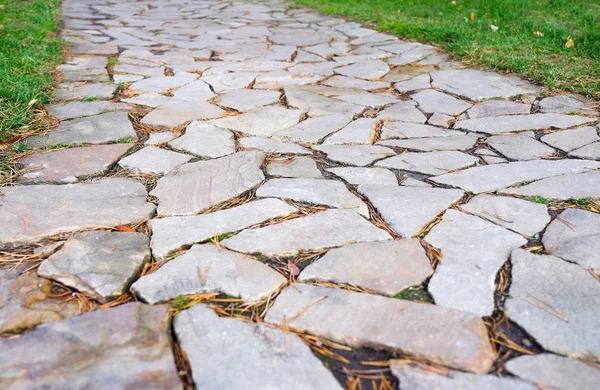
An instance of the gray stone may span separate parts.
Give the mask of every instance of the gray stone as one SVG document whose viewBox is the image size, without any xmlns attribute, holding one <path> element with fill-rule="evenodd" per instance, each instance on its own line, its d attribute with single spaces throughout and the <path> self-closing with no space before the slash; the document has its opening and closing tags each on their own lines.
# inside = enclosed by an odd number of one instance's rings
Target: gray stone
<svg viewBox="0 0 600 390">
<path fill-rule="evenodd" d="M 197 120 L 204 120 L 218 118 L 223 116 L 227 113 L 220 108 L 207 102 L 196 102 L 175 98 L 158 107 L 142 118 L 141 123 L 147 125 L 166 130 L 172 130 L 190 121 Z"/>
<path fill-rule="evenodd" d="M 394 88 L 400 93 L 413 91 L 418 90 L 431 88 L 430 77 L 428 73 L 423 74 L 419 75 L 408 80 L 398 82 L 394 84 Z"/>
<path fill-rule="evenodd" d="M 454 128 L 468 131 L 488 134 L 492 134 L 523 131 L 527 130 L 560 129 L 564 129 L 588 123 L 593 122 L 592 118 L 574 115 L 552 114 L 533 114 L 529 115 L 514 115 L 495 117 L 484 117 L 464 120 L 460 120 L 455 124 Z"/>
<path fill-rule="evenodd" d="M 37 272 L 39 276 L 45 277 L 59 282 L 91 296 L 103 303 L 117 298 L 128 290 L 129 286 L 139 273 L 146 262 L 150 260 L 149 238 L 140 233 L 95 231 L 76 233 L 68 239 L 60 250 L 42 262 Z"/>
<path fill-rule="evenodd" d="M 287 102 L 290 106 L 295 107 L 305 112 L 312 117 L 339 114 L 351 116 L 360 112 L 364 109 L 363 105 L 344 102 L 339 100 L 330 98 L 300 87 L 291 87 L 284 89 Z"/>
<path fill-rule="evenodd" d="M 112 111 L 125 111 L 129 110 L 129 105 L 107 101 L 96 101 L 90 102 L 74 101 L 61 104 L 47 105 L 45 108 L 49 114 L 61 120 L 96 115 Z"/>
<path fill-rule="evenodd" d="M 126 83 L 130 83 L 142 80 L 145 78 L 142 76 L 126 74 L 114 74 L 113 76 L 113 80 L 115 84 Z"/>
<path fill-rule="evenodd" d="M 318 82 L 321 79 L 326 76 L 320 75 L 313 75 L 310 73 L 292 73 L 281 69 L 258 75 L 253 85 L 253 90 L 269 89 L 273 90 L 291 86 L 301 86 Z"/>
<path fill-rule="evenodd" d="M 350 51 L 351 49 L 350 45 L 344 42 L 331 42 L 303 48 L 308 52 L 316 54 L 324 58 L 331 57 L 329 56 L 344 54 Z"/>
<path fill-rule="evenodd" d="M 508 160 L 505 159 L 500 157 L 492 156 L 483 156 L 482 158 L 486 164 L 491 165 L 491 164 L 495 164 L 508 163 Z"/>
<path fill-rule="evenodd" d="M 525 244 L 527 240 L 520 235 L 509 231 L 477 217 L 464 214 L 455 210 L 448 210 L 444 215 L 442 221 L 431 229 L 425 241 L 442 252 L 442 258 L 433 276 L 429 281 L 428 290 L 432 295 L 437 305 L 470 312 L 482 316 L 490 316 L 494 309 L 494 298 L 496 274 L 508 258 L 512 250 Z"/>
<path fill-rule="evenodd" d="M 427 57 L 438 50 L 434 47 L 426 45 L 420 45 L 408 50 L 403 52 L 399 55 L 395 57 L 389 59 L 388 62 L 391 65 L 404 65 L 413 63 L 421 60 Z"/>
<path fill-rule="evenodd" d="M 124 102 L 143 106 L 154 107 L 162 106 L 172 100 L 171 97 L 156 93 L 145 93 L 137 96 L 133 98 L 125 99 L 120 100 Z"/>
<path fill-rule="evenodd" d="M 181 72 L 174 76 L 161 76 L 153 77 L 135 82 L 130 85 L 129 89 L 133 91 L 144 92 L 164 92 L 174 88 L 177 88 L 190 83 L 197 79 L 199 77 L 197 74 Z"/>
<path fill-rule="evenodd" d="M 435 188 L 425 188 L 401 186 L 371 185 L 360 185 L 357 191 L 366 196 L 387 223 L 403 238 L 416 236 L 440 214 L 453 204 L 459 201 L 464 193 L 459 190 Z"/>
<path fill-rule="evenodd" d="M 326 136 L 335 132 L 349 123 L 352 119 L 352 115 L 337 114 L 335 115 L 330 115 L 314 118 L 309 118 L 292 127 L 274 133 L 274 137 L 276 137 L 295 142 L 317 143 Z"/>
<path fill-rule="evenodd" d="M 324 177 L 318 168 L 314 160 L 308 157 L 286 157 L 284 158 L 274 159 L 269 162 L 267 166 L 267 174 L 272 176 L 287 177 L 320 179 Z"/>
<path fill-rule="evenodd" d="M 433 273 L 428 259 L 425 254 L 424 250 L 417 239 L 407 239 L 396 241 L 388 241 L 353 244 L 331 250 L 323 257 L 305 268 L 299 276 L 299 281 L 310 281 L 314 280 L 338 283 L 346 283 L 376 291 L 382 294 L 392 296 L 409 287 L 419 285 Z"/>
<path fill-rule="evenodd" d="M 531 105 L 519 103 L 507 100 L 488 100 L 476 104 L 466 112 L 471 119 L 483 117 L 491 117 L 505 115 L 525 114 L 529 114 L 531 110 Z"/>
<path fill-rule="evenodd" d="M 589 144 L 600 140 L 600 138 L 595 128 L 590 126 L 569 130 L 557 131 L 543 136 L 540 140 L 565 152 L 569 152 Z"/>
<path fill-rule="evenodd" d="M 600 330 L 597 325 L 600 321 L 600 284 L 588 271 L 576 264 L 572 264 L 553 256 L 535 255 L 522 250 L 516 250 L 511 254 L 512 270 L 512 280 L 508 297 L 505 304 L 507 315 L 533 337 L 544 349 L 573 357 L 598 356 L 600 352 Z"/>
<path fill-rule="evenodd" d="M 377 142 L 378 145 L 383 145 L 387 146 L 398 147 L 414 150 L 426 151 L 445 150 L 463 150 L 470 149 L 477 141 L 477 137 L 459 134 L 460 135 L 453 135 L 441 137 L 399 140 L 385 140 Z"/>
<path fill-rule="evenodd" d="M 84 177 L 103 173 L 134 145 L 130 144 L 115 144 L 113 145 L 97 145 L 85 147 L 63 149 L 54 151 L 44 152 L 37 152 L 26 156 L 20 162 L 23 167 L 22 173 L 18 179 L 21 182 L 31 183 L 36 182 L 66 182 L 68 177 Z"/>
<path fill-rule="evenodd" d="M 113 67 L 114 72 L 118 74 L 119 73 L 131 74 L 138 75 L 146 77 L 159 77 L 164 75 L 165 67 L 152 67 L 140 66 L 129 64 L 118 64 Z"/>
<path fill-rule="evenodd" d="M 430 188 L 433 186 L 429 184 L 419 180 L 413 179 L 415 178 L 408 177 L 401 182 L 401 185 L 405 186 L 416 187 L 423 187 Z"/>
<path fill-rule="evenodd" d="M 311 154 L 310 150 L 294 143 L 276 141 L 268 138 L 256 137 L 244 137 L 239 139 L 239 142 L 242 147 L 246 149 L 257 149 L 268 153 L 295 154 Z"/>
<path fill-rule="evenodd" d="M 369 213 L 367 206 L 357 197 L 350 192 L 343 183 L 339 181 L 329 180 L 297 178 L 278 178 L 269 180 L 256 190 L 256 195 L 260 197 L 274 197 L 288 199 L 295 201 L 328 206 L 336 208 L 347 209 L 351 209 L 364 216 L 368 217 Z"/>
<path fill-rule="evenodd" d="M 447 128 L 451 127 L 454 123 L 455 122 L 455 118 L 454 117 L 439 113 L 435 113 L 428 119 L 427 123 L 431 125 Z"/>
<path fill-rule="evenodd" d="M 366 118 L 360 118 L 352 122 L 351 122 L 343 128 L 327 138 L 322 144 L 348 144 L 357 143 L 370 144 L 370 142 L 374 137 L 376 124 L 378 123 L 378 119 Z"/>
<path fill-rule="evenodd" d="M 260 73 L 248 72 L 233 72 L 229 73 L 210 75 L 204 75 L 201 79 L 210 85 L 214 91 L 218 93 L 233 90 L 245 88 L 250 85 L 259 74 Z"/>
<path fill-rule="evenodd" d="M 36 185 L 16 187 L 3 187 L 0 191 L 0 244 L 37 241 L 41 238 L 97 226 L 113 226 L 136 223 L 147 220 L 154 211 L 154 205 L 146 202 L 147 193 L 143 184 L 131 179 L 114 178 L 85 184 L 55 185 Z"/>
<path fill-rule="evenodd" d="M 481 373 L 487 372 L 496 357 L 489 342 L 486 329 L 481 319 L 469 313 L 419 303 L 338 289 L 297 284 L 283 290 L 265 317 L 266 322 L 287 326 L 357 348 L 366 346 L 400 352 L 448 366 Z"/>
<path fill-rule="evenodd" d="M 263 91 L 247 89 L 232 90 L 219 98 L 218 105 L 234 109 L 242 112 L 251 110 L 260 107 L 279 103 L 280 93 L 276 91 Z"/>
<path fill-rule="evenodd" d="M 332 75 L 335 68 L 339 67 L 340 65 L 334 62 L 327 61 L 329 62 L 318 63 L 298 64 L 293 66 L 287 69 L 291 74 L 314 75 L 318 75 L 327 76 Z"/>
<path fill-rule="evenodd" d="M 600 142 L 594 142 L 596 143 L 589 144 L 585 146 L 578 149 L 574 150 L 569 153 L 569 156 L 575 157 L 583 159 L 596 160 L 600 160 Z"/>
<path fill-rule="evenodd" d="M 305 63 L 320 62 L 324 62 L 327 60 L 322 57 L 308 52 L 308 51 L 301 49 L 300 48 L 297 52 L 295 59 L 294 59 L 296 63 Z"/>
<path fill-rule="evenodd" d="M 507 377 L 500 377 L 493 375 L 480 375 L 451 370 L 447 371 L 442 374 L 435 371 L 429 371 L 408 365 L 402 361 L 390 360 L 390 367 L 393 375 L 400 381 L 403 390 L 477 390 L 481 389 L 492 390 L 504 390 L 508 389 L 521 390 L 535 390 L 538 388 L 530 383 L 516 379 Z"/>
<path fill-rule="evenodd" d="M 277 224 L 255 229 L 246 230 L 235 236 L 221 242 L 226 247 L 236 251 L 248 253 L 261 253 L 268 256 L 283 255 L 294 255 L 301 251 L 318 250 L 359 242 L 379 241 L 391 239 L 390 235 L 383 230 L 377 228 L 354 211 L 350 210 L 328 210 L 300 218 L 294 219 Z"/>
<path fill-rule="evenodd" d="M 115 93 L 118 87 L 117 85 L 105 83 L 92 83 L 79 82 L 75 83 L 64 83 L 58 84 L 57 90 L 54 94 L 53 97 L 58 100 L 65 100 L 89 98 L 107 99 L 111 99 Z"/>
<path fill-rule="evenodd" d="M 319 32 L 308 30 L 291 29 L 275 33 L 268 38 L 272 42 L 283 45 L 302 46 L 310 46 L 322 43 L 325 43 L 331 40 L 330 36 Z"/>
<path fill-rule="evenodd" d="M 464 136 L 464 134 L 458 131 L 445 129 L 433 126 L 416 123 L 394 122 L 385 122 L 382 128 L 381 140 L 397 138 L 401 139 L 424 138 L 458 136 Z"/>
<path fill-rule="evenodd" d="M 236 232 L 249 226 L 257 224 L 273 218 L 286 216 L 295 212 L 295 208 L 278 199 L 261 199 L 232 208 L 195 216 L 172 217 L 153 219 L 151 223 L 152 233 L 151 246 L 153 255 L 157 260 L 162 261 L 170 254 L 188 245 L 202 242 L 219 235 Z"/>
<path fill-rule="evenodd" d="M 342 76 L 336 75 L 328 79 L 320 84 L 333 87 L 344 88 L 349 88 L 365 90 L 369 91 L 379 89 L 385 89 L 389 88 L 390 84 L 389 82 L 375 81 L 370 81 L 361 79 Z"/>
<path fill-rule="evenodd" d="M 119 162 L 119 166 L 133 172 L 137 172 L 151 174 L 163 174 L 169 172 L 192 159 L 192 156 L 187 155 L 151 146 L 147 146 L 124 158 Z"/>
<path fill-rule="evenodd" d="M 499 192 L 506 194 L 534 196 L 541 196 L 545 198 L 565 200 L 572 199 L 600 198 L 600 171 L 593 171 L 589 172 L 576 174 L 568 174 L 546 178 L 540 180 L 520 187 L 506 189 Z"/>
<path fill-rule="evenodd" d="M 457 95 L 462 96 L 475 101 L 493 98 L 509 98 L 513 96 L 525 94 L 535 94 L 541 91 L 541 88 L 518 77 L 500 75 L 499 73 L 465 69 L 463 70 L 446 70 L 436 71 L 431 73 L 433 87 Z"/>
<path fill-rule="evenodd" d="M 18 337 L 0 339 L 0 368 L 3 373 L 1 384 L 3 388 L 12 389 L 66 388 L 73 389 L 99 389 L 103 388 L 122 389 L 138 387 L 148 389 L 183 389 L 174 360 L 169 335 L 169 324 L 167 320 L 168 306 L 150 306 L 137 303 L 129 303 L 111 309 L 93 311 L 64 321 L 45 324 Z"/>
<path fill-rule="evenodd" d="M 378 168 L 368 168 L 346 167 L 339 167 L 335 168 L 329 168 L 328 171 L 342 178 L 349 183 L 354 185 L 365 184 L 398 185 L 398 181 L 394 173 L 386 169 Z"/>
<path fill-rule="evenodd" d="M 590 268 L 596 272 L 600 272 L 600 216 L 596 213 L 573 208 L 569 208 L 564 211 L 549 225 L 544 234 L 542 242 L 547 253 L 578 264 L 585 268 Z"/>
<path fill-rule="evenodd" d="M 312 147 L 326 154 L 328 159 L 337 162 L 359 166 L 365 166 L 371 164 L 373 161 L 396 154 L 392 150 L 386 147 L 375 145 L 319 145 Z"/>
<path fill-rule="evenodd" d="M 590 390 L 595 389 L 600 379 L 600 370 L 591 365 L 575 359 L 571 359 L 547 353 L 533 355 L 524 355 L 510 360 L 505 363 L 505 369 L 511 373 L 522 379 L 533 383 L 539 388 L 544 388 Z"/>
<path fill-rule="evenodd" d="M 179 88 L 173 92 L 173 96 L 178 99 L 193 102 L 200 103 L 205 102 L 213 98 L 215 95 L 212 91 L 207 83 L 202 80 L 196 80 Z"/>
<path fill-rule="evenodd" d="M 138 139 L 136 134 L 126 112 L 119 111 L 62 122 L 55 128 L 48 133 L 49 134 L 29 137 L 26 141 L 29 145 L 36 146 L 63 144 L 82 144 L 87 143 L 94 144 L 98 144 L 127 139 Z"/>
<path fill-rule="evenodd" d="M 238 131 L 246 134 L 265 137 L 268 137 L 284 129 L 287 129 L 297 124 L 304 111 L 299 110 L 291 110 L 278 106 L 268 106 L 255 109 L 237 116 L 231 116 L 212 121 L 210 122 L 218 127 Z"/>
<path fill-rule="evenodd" d="M 203 389 L 241 389 L 251 383 L 253 388 L 262 389 L 273 389 L 277 388 L 313 390 L 324 389 L 342 389 L 334 377 L 301 340 L 298 336 L 260 324 L 244 322 L 231 318 L 223 318 L 218 316 L 210 309 L 202 305 L 195 305 L 176 316 L 174 322 L 175 332 L 189 360 L 193 379 L 196 386 Z"/>
<path fill-rule="evenodd" d="M 544 157 L 549 157 L 556 153 L 554 149 L 530 137 L 521 135 L 511 135 L 507 136 L 493 136 L 486 139 L 486 143 L 494 149 L 508 158 L 521 161 L 534 160 Z"/>
<path fill-rule="evenodd" d="M 385 106 L 396 102 L 399 100 L 394 95 L 386 93 L 370 93 L 367 92 L 359 94 L 351 94 L 336 96 L 335 98 L 346 102 L 364 106 L 369 107 L 376 108 Z"/>
<path fill-rule="evenodd" d="M 562 113 L 566 114 L 580 111 L 584 108 L 585 104 L 579 100 L 575 99 L 573 96 L 567 95 L 559 95 L 555 96 L 550 96 L 542 99 L 539 103 L 539 107 L 541 112 L 546 113 Z"/>
<path fill-rule="evenodd" d="M 262 153 L 253 151 L 237 153 L 217 159 L 186 164 L 159 179 L 155 188 L 150 194 L 159 198 L 158 214 L 162 216 L 179 215 L 190 215 L 201 212 L 217 204 L 228 200 L 249 190 L 263 181 L 264 176 L 260 168 L 264 157 Z"/>
<path fill-rule="evenodd" d="M 214 158 L 225 156 L 235 152 L 235 143 L 233 135 L 230 131 L 221 129 L 208 123 L 200 121 L 193 121 L 187 127 L 184 135 L 168 143 L 172 148 L 177 149 L 200 156 Z"/>
<path fill-rule="evenodd" d="M 516 198 L 488 195 L 476 195 L 466 204 L 460 206 L 463 210 L 495 223 L 525 236 L 530 237 L 542 231 L 551 220 L 545 205 Z"/>
<path fill-rule="evenodd" d="M 174 139 L 178 137 L 179 135 L 178 133 L 170 132 L 160 132 L 158 133 L 150 133 L 148 138 L 144 143 L 144 145 L 147 145 L 156 146 L 165 144 Z"/>
<path fill-rule="evenodd" d="M 419 104 L 419 108 L 426 113 L 441 113 L 449 115 L 458 115 L 472 106 L 472 105 L 448 95 L 432 89 L 427 89 L 409 96 Z"/>
<path fill-rule="evenodd" d="M 371 79 L 378 79 L 386 75 L 389 71 L 389 67 L 384 61 L 373 59 L 375 60 L 362 61 L 354 64 L 341 67 L 335 69 L 335 72 L 341 75 L 350 77 L 354 77 L 368 80 Z"/>
<path fill-rule="evenodd" d="M 458 151 L 438 151 L 424 153 L 408 152 L 382 160 L 375 164 L 376 166 L 417 172 L 425 174 L 438 175 L 452 171 L 457 170 L 475 165 L 479 160 L 478 158 Z"/>
<path fill-rule="evenodd" d="M 132 285 L 132 289 L 143 301 L 153 304 L 163 302 L 179 296 L 218 292 L 231 296 L 238 297 L 248 302 L 255 302 L 266 298 L 286 282 L 286 278 L 273 269 L 257 260 L 245 255 L 225 250 L 211 244 L 193 246 L 185 253 L 168 262 L 156 271 L 142 277 Z"/>
<path fill-rule="evenodd" d="M 379 112 L 378 119 L 383 120 L 393 120 L 403 122 L 425 123 L 427 119 L 423 113 L 416 108 L 416 103 L 413 101 L 401 101 L 390 106 Z"/>
<path fill-rule="evenodd" d="M 458 187 L 474 193 L 478 193 L 494 191 L 508 187 L 523 182 L 543 179 L 545 178 L 567 174 L 583 173 L 600 168 L 600 162 L 580 160 L 534 160 L 532 161 L 514 162 L 507 164 L 502 164 L 490 166 L 483 166 L 470 168 L 460 172 L 453 173 L 449 173 L 430 179 L 438 183 Z"/>
</svg>

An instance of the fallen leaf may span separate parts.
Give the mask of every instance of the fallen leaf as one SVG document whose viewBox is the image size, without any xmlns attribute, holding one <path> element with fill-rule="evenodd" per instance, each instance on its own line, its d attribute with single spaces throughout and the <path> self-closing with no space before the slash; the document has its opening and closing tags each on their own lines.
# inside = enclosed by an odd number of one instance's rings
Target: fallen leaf
<svg viewBox="0 0 600 390">
<path fill-rule="evenodd" d="M 287 267 L 290 273 L 294 276 L 298 276 L 300 272 L 300 269 L 290 260 L 288 260 Z"/>
<path fill-rule="evenodd" d="M 535 35 L 541 37 L 545 36 L 544 35 L 543 33 L 539 31 L 535 31 L 534 34 Z"/>
<path fill-rule="evenodd" d="M 296 159 L 293 157 L 288 157 L 283 161 L 283 165 L 288 165 L 294 161 Z"/>
<path fill-rule="evenodd" d="M 470 19 L 471 21 L 475 20 L 475 13 L 473 12 L 472 11 L 470 15 Z"/>
<path fill-rule="evenodd" d="M 120 225 L 116 227 L 116 230 L 120 232 L 134 232 L 136 231 L 132 228 L 128 226 L 124 225 Z"/>
<path fill-rule="evenodd" d="M 565 47 L 569 48 L 573 48 L 574 46 L 574 40 L 570 37 L 569 36 L 565 44 Z"/>
<path fill-rule="evenodd" d="M 492 25 L 489 27 L 493 30 L 491 31 L 498 31 L 499 27 L 494 25 Z"/>
</svg>

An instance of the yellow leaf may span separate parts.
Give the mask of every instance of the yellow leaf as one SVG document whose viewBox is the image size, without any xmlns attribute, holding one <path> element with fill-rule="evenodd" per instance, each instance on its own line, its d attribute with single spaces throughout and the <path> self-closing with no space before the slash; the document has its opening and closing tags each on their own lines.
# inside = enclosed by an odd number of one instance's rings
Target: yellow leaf
<svg viewBox="0 0 600 390">
<path fill-rule="evenodd" d="M 473 20 L 471 21 L 475 20 L 475 13 L 473 12 L 471 12 L 470 16 L 470 20 Z"/>
<path fill-rule="evenodd" d="M 565 47 L 569 48 L 573 48 L 574 46 L 574 40 L 570 37 L 569 36 L 565 44 Z"/>
<path fill-rule="evenodd" d="M 535 35 L 541 37 L 545 36 L 544 35 L 543 33 L 539 31 L 535 31 L 534 34 Z"/>
<path fill-rule="evenodd" d="M 37 99 L 35 99 L 31 100 L 28 104 L 28 107 L 30 107 L 37 103 Z"/>
</svg>

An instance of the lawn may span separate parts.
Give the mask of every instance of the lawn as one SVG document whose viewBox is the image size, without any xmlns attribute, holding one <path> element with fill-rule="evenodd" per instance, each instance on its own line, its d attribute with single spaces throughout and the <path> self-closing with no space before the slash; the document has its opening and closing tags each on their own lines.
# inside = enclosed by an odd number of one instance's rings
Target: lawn
<svg viewBox="0 0 600 390">
<path fill-rule="evenodd" d="M 57 34 L 60 26 L 60 0 L 0 0 L 0 142 L 8 139 L 19 132 L 34 130 L 39 124 L 40 119 L 34 111 L 49 101 L 53 86 L 52 70 L 62 59 L 62 43 Z"/>
<path fill-rule="evenodd" d="M 563 90 L 579 92 L 589 97 L 600 98 L 600 0 L 372 0 L 295 0 L 295 5 L 311 7 L 327 14 L 333 14 L 374 25 L 378 30 L 388 32 L 404 38 L 442 45 L 450 53 L 472 66 L 516 73 L 545 85 L 551 90 Z M 492 26 L 498 27 L 495 32 Z"/>
</svg>

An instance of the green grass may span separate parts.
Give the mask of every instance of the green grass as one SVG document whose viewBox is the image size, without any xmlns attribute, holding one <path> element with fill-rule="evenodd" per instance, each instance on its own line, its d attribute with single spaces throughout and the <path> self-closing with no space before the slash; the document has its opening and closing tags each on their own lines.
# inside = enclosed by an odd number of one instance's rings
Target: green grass
<svg viewBox="0 0 600 390">
<path fill-rule="evenodd" d="M 442 45 L 448 51 L 468 64 L 480 67 L 518 73 L 546 86 L 551 90 L 565 90 L 579 92 L 587 96 L 600 98 L 600 0 L 373 0 L 295 0 L 296 5 L 312 7 L 326 14 L 335 14 L 375 25 L 377 29 L 410 39 Z M 574 42 L 574 48 L 564 46 L 570 37 Z M 491 25 L 498 26 L 498 31 L 491 30 Z"/>
<path fill-rule="evenodd" d="M 537 196 L 529 196 L 527 199 L 530 201 L 546 205 L 550 205 L 551 203 L 551 201 L 541 196 Z"/>
<path fill-rule="evenodd" d="M 56 65 L 61 63 L 63 43 L 57 34 L 59 27 L 60 13 L 59 0 L 4 0 L 0 0 L 0 58 L 0 141 L 7 139 L 20 130 L 33 130 L 37 121 L 34 115 L 34 110 L 49 101 L 54 83 L 51 73 Z"/>
<path fill-rule="evenodd" d="M 394 296 L 394 298 L 399 299 L 424 302 L 433 303 L 433 301 L 431 297 L 423 286 L 419 286 L 417 287 L 409 287 L 403 290 Z"/>
</svg>

